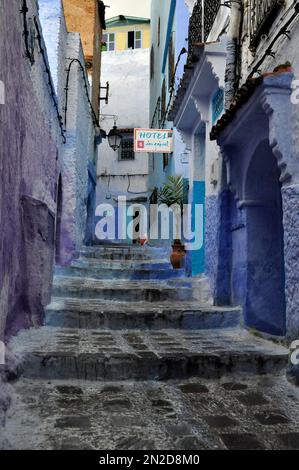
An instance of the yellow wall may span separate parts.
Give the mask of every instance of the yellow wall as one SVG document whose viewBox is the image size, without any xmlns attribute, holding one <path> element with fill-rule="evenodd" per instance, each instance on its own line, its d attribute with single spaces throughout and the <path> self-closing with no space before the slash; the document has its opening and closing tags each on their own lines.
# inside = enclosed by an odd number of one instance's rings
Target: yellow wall
<svg viewBox="0 0 299 470">
<path fill-rule="evenodd" d="M 67 29 L 70 32 L 80 32 L 81 36 L 81 39 L 85 57 L 92 58 L 94 50 L 94 34 L 95 12 L 95 0 L 63 0 L 63 4 L 66 21 Z"/>
<path fill-rule="evenodd" d="M 130 31 L 142 31 L 142 48 L 150 48 L 150 41 L 151 31 L 150 24 L 136 24 L 132 25 L 128 25 L 119 27 L 113 27 L 105 29 L 105 33 L 116 33 L 116 51 L 121 51 L 127 49 L 127 33 Z"/>
</svg>

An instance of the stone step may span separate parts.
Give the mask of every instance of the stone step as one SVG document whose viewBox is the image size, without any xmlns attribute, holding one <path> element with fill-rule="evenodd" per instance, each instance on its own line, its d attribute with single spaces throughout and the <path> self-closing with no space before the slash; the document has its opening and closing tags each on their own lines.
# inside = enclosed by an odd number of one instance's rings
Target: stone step
<svg viewBox="0 0 299 470">
<path fill-rule="evenodd" d="M 143 247 L 138 245 L 110 245 L 106 245 L 98 246 L 93 246 L 91 247 L 85 246 L 80 249 L 81 253 L 126 253 L 141 253 L 157 255 L 165 255 L 167 249 L 160 247 L 151 247 L 147 245 Z"/>
<path fill-rule="evenodd" d="M 136 260 L 140 261 L 145 260 L 154 261 L 155 259 L 159 259 L 162 257 L 157 255 L 156 257 L 153 256 L 149 254 L 148 255 L 144 253 L 108 253 L 102 252 L 104 253 L 80 253 L 81 258 L 85 258 L 89 259 L 89 258 L 101 260 L 110 260 L 129 261 Z"/>
<path fill-rule="evenodd" d="M 88 258 L 108 260 L 152 260 L 164 258 L 166 259 L 169 258 L 164 249 L 151 249 L 139 247 L 137 248 L 134 247 L 130 248 L 115 248 L 107 247 L 103 248 L 91 247 L 92 248 L 86 247 L 80 251 L 81 258 Z"/>
<path fill-rule="evenodd" d="M 181 278 L 186 275 L 184 269 L 166 269 L 164 264 L 162 269 L 136 269 L 132 268 L 126 269 L 108 267 L 93 263 L 94 264 L 89 263 L 81 264 L 80 262 L 74 263 L 69 267 L 61 267 L 59 266 L 55 267 L 55 274 L 61 276 L 80 277 L 84 277 L 103 280 L 108 279 L 138 280 L 162 280 L 174 278 Z"/>
<path fill-rule="evenodd" d="M 128 270 L 132 269 L 137 270 L 168 270 L 173 269 L 168 259 L 146 260 L 134 260 L 136 261 L 128 260 L 102 260 L 94 258 L 80 258 L 72 262 L 72 266 L 77 267 L 98 268 L 105 269 Z"/>
<path fill-rule="evenodd" d="M 192 300 L 207 301 L 209 294 L 206 290 L 194 289 L 189 284 L 183 285 L 171 284 L 166 281 L 131 281 L 99 280 L 86 278 L 55 276 L 53 287 L 53 296 L 58 297 L 94 299 L 98 299 L 116 301 L 144 301 L 151 302 Z"/>
<path fill-rule="evenodd" d="M 254 374 L 281 373 L 288 363 L 288 350 L 264 340 L 251 336 L 247 331 L 236 328 L 223 330 L 216 329 L 201 331 L 172 330 L 146 331 L 135 330 L 126 332 L 122 331 L 66 329 L 44 327 L 22 332 L 11 341 L 10 348 L 20 358 L 19 369 L 24 377 L 51 380 L 59 379 L 104 380 L 160 380 L 177 379 L 193 377 L 216 378 L 234 373 Z"/>
<path fill-rule="evenodd" d="M 153 304 L 146 302 L 115 303 L 109 302 L 103 302 L 95 300 L 73 299 L 61 299 L 57 298 L 52 300 L 52 304 L 47 307 L 45 321 L 47 326 L 68 328 L 101 329 L 103 328 L 116 330 L 127 329 L 156 330 L 169 328 L 173 329 L 180 328 L 187 330 L 199 329 L 226 328 L 237 326 L 241 323 L 241 308 L 229 308 L 215 307 L 207 305 L 199 305 L 198 302 L 165 302 L 158 304 Z"/>
</svg>

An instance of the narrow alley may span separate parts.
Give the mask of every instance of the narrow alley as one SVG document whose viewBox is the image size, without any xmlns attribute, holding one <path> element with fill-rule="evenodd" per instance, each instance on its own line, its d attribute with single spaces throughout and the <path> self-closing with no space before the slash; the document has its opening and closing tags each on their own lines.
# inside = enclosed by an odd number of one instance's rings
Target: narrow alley
<svg viewBox="0 0 299 470">
<path fill-rule="evenodd" d="M 106 457 L 140 451 L 162 456 L 200 456 L 201 451 L 299 450 L 299 92 L 299 0 L 242 0 L 222 2 L 217 0 L 107 0 L 107 4 L 99 0 L 0 0 L 0 267 L 0 451 L 43 450 L 107 451 Z"/>
<path fill-rule="evenodd" d="M 174 272 L 162 249 L 116 247 L 110 246 L 86 247 L 81 253 L 81 257 L 68 268 L 57 268 L 54 283 L 52 302 L 46 311 L 45 326 L 39 330 L 24 331 L 13 340 L 12 346 L 22 372 L 22 378 L 16 383 L 13 393 L 14 405 L 7 414 L 6 437 L 14 449 L 95 449 L 160 450 L 251 449 L 296 448 L 299 444 L 297 426 L 299 415 L 299 391 L 286 382 L 283 373 L 289 355 L 286 349 L 251 335 L 240 327 L 241 313 L 239 308 L 213 307 L 205 279 L 192 280 L 182 277 L 180 270 Z"/>
</svg>

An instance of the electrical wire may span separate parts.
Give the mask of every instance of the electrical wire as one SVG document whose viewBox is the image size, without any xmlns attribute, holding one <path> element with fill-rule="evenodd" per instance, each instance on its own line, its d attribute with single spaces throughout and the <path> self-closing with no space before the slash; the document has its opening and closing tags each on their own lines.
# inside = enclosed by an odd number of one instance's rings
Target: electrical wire
<svg viewBox="0 0 299 470">
<path fill-rule="evenodd" d="M 42 38 L 38 22 L 36 17 L 34 17 L 34 24 L 36 31 L 38 44 L 45 68 L 45 71 L 48 77 L 48 83 L 50 90 L 51 97 L 53 101 L 56 112 L 62 138 L 64 144 L 66 143 L 65 130 L 63 126 L 62 116 L 60 114 L 55 91 L 50 70 L 48 64 L 47 55 L 42 42 Z M 24 36 L 26 56 L 30 61 L 31 65 L 35 64 L 34 57 L 29 47 L 29 32 L 27 22 L 27 15 L 29 10 L 28 8 L 27 1 L 23 0 L 22 7 L 20 11 L 23 16 L 23 32 Z"/>
<path fill-rule="evenodd" d="M 65 117 L 64 121 L 65 123 L 65 127 L 67 127 L 67 121 L 68 99 L 68 94 L 69 88 L 70 74 L 72 66 L 74 63 L 78 63 L 79 66 L 82 73 L 83 78 L 84 82 L 84 86 L 87 98 L 91 111 L 94 123 L 98 128 L 100 128 L 100 124 L 93 107 L 89 96 L 88 87 L 85 71 L 85 69 L 83 65 L 79 59 L 75 58 L 71 59 L 72 58 L 69 58 L 70 62 L 67 71 L 67 77 L 65 91 L 65 108 L 64 106 Z"/>
<path fill-rule="evenodd" d="M 144 194 L 144 195 L 148 193 L 148 191 L 138 192 L 136 192 L 130 191 L 131 181 L 130 179 L 132 175 L 127 175 L 128 177 L 128 182 L 127 193 L 132 194 L 139 195 Z M 134 175 L 135 176 L 148 176 L 146 175 Z"/>
<path fill-rule="evenodd" d="M 36 17 L 34 17 L 34 24 L 36 29 L 37 35 L 37 39 L 40 51 L 44 64 L 46 73 L 48 77 L 48 84 L 50 89 L 50 93 L 53 101 L 56 112 L 63 141 L 64 145 L 66 142 L 65 130 L 63 124 L 62 117 L 59 110 L 58 104 L 54 87 L 52 80 L 51 72 L 48 65 L 47 54 L 43 46 L 42 40 L 42 36 L 40 31 L 38 22 Z M 27 12 L 28 10 L 27 5 L 25 0 L 24 1 L 24 8 L 27 8 Z"/>
<path fill-rule="evenodd" d="M 164 116 L 158 116 L 163 119 L 160 123 L 160 119 L 159 121 L 159 125 L 162 124 L 163 129 L 165 124 L 169 109 L 175 89 L 175 84 L 176 74 L 179 64 L 181 58 L 181 56 L 189 52 L 184 48 L 183 47 L 178 57 L 175 67 L 174 72 L 171 83 L 170 92 L 170 96 L 166 111 L 165 110 Z M 159 111 L 161 115 L 161 99 L 159 96 L 151 124 L 151 128 L 153 128 L 155 121 L 156 115 Z"/>
<path fill-rule="evenodd" d="M 281 29 L 271 42 L 268 47 L 265 53 L 264 54 L 254 67 L 249 75 L 250 79 L 255 73 L 259 73 L 260 71 L 260 67 L 263 63 L 267 56 L 272 56 L 272 58 L 275 54 L 272 50 L 273 47 L 281 36 L 286 36 L 290 40 L 288 28 L 296 18 L 298 16 L 299 12 L 299 3 L 298 1 L 293 7 L 295 11 L 291 17 Z"/>
<path fill-rule="evenodd" d="M 159 97 L 157 101 L 157 103 L 152 120 L 151 124 L 151 128 L 153 128 L 155 122 L 156 116 L 156 115 L 158 112 L 161 113 L 161 98 Z M 160 125 L 160 116 L 158 116 L 159 123 Z"/>
<path fill-rule="evenodd" d="M 27 4 L 26 0 L 23 0 L 22 7 L 20 11 L 22 13 L 23 17 L 23 24 L 25 47 L 25 53 L 26 57 L 30 60 L 31 65 L 35 64 L 34 63 L 34 56 L 30 50 L 29 45 L 29 39 L 28 41 L 29 36 L 29 32 L 27 22 L 27 14 L 29 10 Z"/>
<path fill-rule="evenodd" d="M 189 52 L 185 49 L 187 48 L 182 48 L 182 49 L 178 57 L 175 67 L 174 73 L 172 79 L 170 91 L 170 95 L 167 107 L 162 120 L 162 127 L 163 129 L 167 118 L 170 106 L 172 101 L 173 95 L 175 91 L 175 85 L 176 73 L 182 56 Z"/>
</svg>

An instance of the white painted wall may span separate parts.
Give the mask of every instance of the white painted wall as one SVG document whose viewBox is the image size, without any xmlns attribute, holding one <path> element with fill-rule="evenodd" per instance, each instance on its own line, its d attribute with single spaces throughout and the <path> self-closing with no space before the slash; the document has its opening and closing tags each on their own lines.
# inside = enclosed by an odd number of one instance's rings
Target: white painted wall
<svg viewBox="0 0 299 470">
<path fill-rule="evenodd" d="M 154 50 L 154 74 L 150 82 L 150 121 L 152 122 L 158 99 L 162 94 L 162 89 L 164 78 L 166 85 L 166 107 L 170 101 L 169 85 L 169 75 L 168 56 L 164 74 L 162 72 L 162 68 L 165 49 L 167 38 L 167 33 L 171 3 L 171 0 L 166 0 L 162 3 L 158 0 L 152 0 L 151 11 L 152 30 L 151 43 Z M 181 175 L 187 178 L 188 172 L 188 163 L 182 164 L 182 157 L 186 160 L 185 155 L 185 145 L 179 133 L 174 128 L 174 138 L 173 153 L 166 168 L 163 168 L 163 154 L 151 154 L 150 159 L 150 186 L 151 190 L 162 187 L 169 175 Z M 181 1 L 176 3 L 176 10 L 172 26 L 172 35 L 175 59 L 175 63 L 182 48 L 187 47 L 188 25 L 188 15 L 180 15 L 182 8 Z M 181 57 L 180 66 L 177 70 L 176 78 L 178 83 L 183 70 L 183 66 L 186 60 L 186 55 Z M 165 125 L 166 128 L 173 128 L 173 123 L 166 120 Z M 158 33 L 159 17 L 160 19 L 160 45 L 158 45 Z M 157 116 L 152 127 L 159 127 Z"/>
<path fill-rule="evenodd" d="M 70 74 L 68 94 L 66 132 L 66 143 L 60 147 L 59 155 L 62 183 L 63 202 L 62 206 L 62 228 L 61 259 L 62 263 L 69 263 L 78 253 L 84 241 L 86 227 L 87 213 L 88 178 L 88 168 L 89 162 L 95 162 L 96 158 L 94 144 L 95 129 L 84 83 L 82 72 L 78 64 L 73 63 Z M 80 34 L 67 32 L 62 0 L 39 0 L 39 11 L 43 34 L 49 60 L 49 64 L 56 92 L 60 113 L 63 118 L 64 126 L 66 93 L 67 71 L 71 59 L 78 59 L 84 67 L 85 62 Z M 40 97 L 46 96 L 46 93 L 41 90 Z M 52 211 L 56 211 L 55 205 Z M 90 97 L 90 87 L 88 93 Z"/>
<path fill-rule="evenodd" d="M 190 16 L 192 15 L 193 9 L 195 4 L 197 0 L 185 0 L 185 3 L 189 11 Z"/>
<path fill-rule="evenodd" d="M 85 91 L 82 73 L 76 62 L 71 69 L 69 87 L 67 122 L 67 142 L 64 148 L 63 173 L 63 178 L 65 182 L 64 200 L 65 212 L 65 216 L 68 220 L 68 226 L 72 231 L 74 238 L 76 252 L 80 249 L 83 243 L 86 228 L 87 210 L 88 164 L 88 160 L 93 160 L 94 154 L 94 129 L 89 105 Z M 81 63 L 84 63 L 84 57 L 79 33 L 68 33 L 67 50 L 67 57 L 79 59 Z"/>
<path fill-rule="evenodd" d="M 144 48 L 139 50 L 132 50 L 108 52 L 103 53 L 102 60 L 102 86 L 109 80 L 110 88 L 108 105 L 102 104 L 101 109 L 101 114 L 118 115 L 117 125 L 119 129 L 144 128 L 149 128 L 149 50 Z M 107 138 L 100 146 L 98 164 L 97 205 L 106 201 L 109 180 L 109 194 L 113 197 L 120 195 L 125 195 L 130 199 L 142 196 L 147 196 L 149 167 L 147 153 L 141 153 L 135 154 L 135 161 L 119 161 L 118 151 L 114 152 L 109 146 Z M 113 119 L 101 116 L 101 126 L 108 134 L 114 123 Z M 129 193 L 127 190 L 130 182 Z"/>
</svg>

